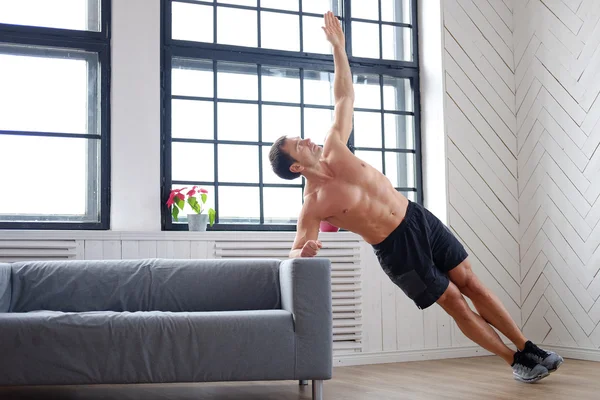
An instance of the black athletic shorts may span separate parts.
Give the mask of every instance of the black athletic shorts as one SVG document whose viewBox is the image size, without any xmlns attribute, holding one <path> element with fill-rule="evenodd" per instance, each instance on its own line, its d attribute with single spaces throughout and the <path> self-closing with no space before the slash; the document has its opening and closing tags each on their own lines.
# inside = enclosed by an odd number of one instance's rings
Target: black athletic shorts
<svg viewBox="0 0 600 400">
<path fill-rule="evenodd" d="M 448 272 L 467 258 L 468 254 L 462 245 L 450 231 L 439 219 L 426 209 L 417 203 L 409 201 L 405 218 L 393 232 L 380 243 L 372 246 L 381 266 L 390 279 L 422 310 L 434 304 L 449 286 Z"/>
</svg>

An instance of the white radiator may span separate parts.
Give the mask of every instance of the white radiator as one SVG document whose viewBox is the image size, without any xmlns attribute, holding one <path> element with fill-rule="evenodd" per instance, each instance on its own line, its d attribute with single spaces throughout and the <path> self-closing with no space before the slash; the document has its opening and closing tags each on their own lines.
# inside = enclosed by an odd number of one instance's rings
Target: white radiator
<svg viewBox="0 0 600 400">
<path fill-rule="evenodd" d="M 77 250 L 78 244 L 76 240 L 4 240 L 0 239 L 0 262 L 11 262 L 37 260 L 60 260 L 75 259 L 77 256 Z"/>
<path fill-rule="evenodd" d="M 362 305 L 361 282 L 360 245 L 359 241 L 329 241 L 320 239 L 324 247 L 319 251 L 318 256 L 330 259 L 332 264 L 332 295 L 333 317 L 333 347 L 334 355 L 362 352 Z M 270 258 L 287 259 L 292 244 L 284 241 L 215 241 L 215 258 Z"/>
</svg>

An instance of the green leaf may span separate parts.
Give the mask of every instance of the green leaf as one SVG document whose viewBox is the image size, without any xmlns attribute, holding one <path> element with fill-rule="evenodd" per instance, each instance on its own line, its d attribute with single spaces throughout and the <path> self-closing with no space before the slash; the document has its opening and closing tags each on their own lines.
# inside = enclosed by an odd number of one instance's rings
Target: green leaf
<svg viewBox="0 0 600 400">
<path fill-rule="evenodd" d="M 216 214 L 215 210 L 211 208 L 209 208 L 208 213 L 209 217 L 209 221 L 211 228 L 213 225 L 215 220 Z"/>
<path fill-rule="evenodd" d="M 196 213 L 200 214 L 201 210 L 201 206 L 200 205 L 195 197 L 189 197 L 188 199 L 188 203 L 191 207 Z"/>
<path fill-rule="evenodd" d="M 185 204 L 184 200 L 177 197 L 175 197 L 174 201 L 182 211 L 185 205 Z"/>
<path fill-rule="evenodd" d="M 177 206 L 173 205 L 172 210 L 172 214 L 175 221 L 178 221 L 179 208 Z"/>
<path fill-rule="evenodd" d="M 206 203 L 207 198 L 207 194 L 203 193 L 201 194 L 202 202 L 205 203 Z"/>
</svg>

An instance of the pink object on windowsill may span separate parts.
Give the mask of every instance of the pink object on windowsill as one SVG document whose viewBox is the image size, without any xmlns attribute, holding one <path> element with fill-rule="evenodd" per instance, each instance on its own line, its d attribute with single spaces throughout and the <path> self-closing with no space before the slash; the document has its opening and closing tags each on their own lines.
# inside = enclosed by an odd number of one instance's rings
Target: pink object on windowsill
<svg viewBox="0 0 600 400">
<path fill-rule="evenodd" d="M 321 221 L 320 224 L 320 231 L 323 232 L 338 232 L 339 230 L 339 228 L 333 225 L 326 221 Z"/>
</svg>

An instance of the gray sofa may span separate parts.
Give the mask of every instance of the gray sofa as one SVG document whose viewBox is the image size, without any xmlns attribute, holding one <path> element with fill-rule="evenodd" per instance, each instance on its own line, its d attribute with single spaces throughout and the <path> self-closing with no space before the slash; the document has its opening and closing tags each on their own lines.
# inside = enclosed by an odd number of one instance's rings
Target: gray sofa
<svg viewBox="0 0 600 400">
<path fill-rule="evenodd" d="M 0 264 L 0 385 L 47 385 L 285 380 L 313 381 L 313 398 L 322 399 L 323 381 L 332 377 L 332 318 L 330 261 L 322 258 L 284 260 L 263 259 L 211 260 L 168 260 L 164 259 L 93 261 L 43 261 Z"/>
</svg>

